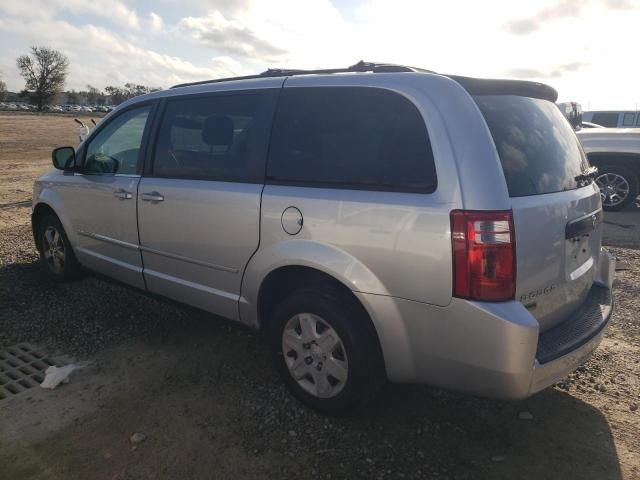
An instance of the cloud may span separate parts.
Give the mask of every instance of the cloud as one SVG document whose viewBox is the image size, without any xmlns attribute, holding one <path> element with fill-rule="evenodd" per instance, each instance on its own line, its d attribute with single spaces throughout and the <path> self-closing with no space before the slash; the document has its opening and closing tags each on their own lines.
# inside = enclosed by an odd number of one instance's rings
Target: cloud
<svg viewBox="0 0 640 480">
<path fill-rule="evenodd" d="M 581 62 L 574 62 L 558 65 L 548 70 L 543 70 L 531 68 L 515 68 L 507 70 L 506 74 L 511 77 L 514 77 L 520 79 L 553 79 L 561 77 L 564 74 L 578 71 L 590 65 L 588 62 Z"/>
<path fill-rule="evenodd" d="M 511 20 L 504 24 L 504 29 L 510 33 L 517 35 L 526 35 L 534 32 L 540 29 L 548 22 L 563 18 L 576 17 L 580 16 L 584 8 L 590 3 L 594 3 L 599 4 L 607 9 L 614 10 L 631 9 L 633 6 L 630 0 L 561 0 L 553 5 L 539 11 L 532 16 Z"/>
<path fill-rule="evenodd" d="M 162 31 L 164 24 L 162 17 L 154 12 L 150 12 L 150 19 L 149 21 L 150 25 L 150 29 L 155 33 Z"/>
<path fill-rule="evenodd" d="M 252 59 L 272 59 L 282 55 L 285 51 L 257 35 L 237 19 L 227 19 L 220 11 L 212 11 L 205 17 L 186 17 L 179 21 L 178 28 L 202 44 L 215 50 L 217 54 Z"/>
<path fill-rule="evenodd" d="M 0 11 L 10 16 L 28 18 L 51 19 L 61 12 L 80 13 L 87 13 L 107 19 L 117 25 L 135 29 L 141 26 L 136 12 L 120 0 L 111 0 L 107 2 L 99 0 L 11 0 L 0 4 Z"/>
<path fill-rule="evenodd" d="M 70 62 L 69 78 L 74 82 L 68 84 L 66 88 L 82 88 L 88 83 L 101 88 L 109 84 L 137 83 L 160 87 L 166 87 L 174 84 L 210 78 L 216 78 L 229 73 L 231 63 L 213 60 L 209 66 L 198 66 L 184 59 L 137 46 L 105 28 L 89 25 L 76 26 L 64 21 L 39 20 L 27 21 L 16 19 L 0 19 L 0 30 L 20 34 L 28 41 L 41 43 L 60 50 L 69 56 Z"/>
</svg>

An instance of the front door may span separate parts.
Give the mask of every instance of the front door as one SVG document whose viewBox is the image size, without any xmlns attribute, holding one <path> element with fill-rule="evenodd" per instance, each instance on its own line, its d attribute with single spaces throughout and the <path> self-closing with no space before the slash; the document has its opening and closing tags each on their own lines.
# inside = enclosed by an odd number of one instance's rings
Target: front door
<svg viewBox="0 0 640 480">
<path fill-rule="evenodd" d="M 144 288 L 141 257 L 139 249 L 136 204 L 137 190 L 140 179 L 142 157 L 141 149 L 152 106 L 147 104 L 126 110 L 109 119 L 84 146 L 85 155 L 81 173 L 76 173 L 60 192 L 77 240 L 73 248 L 79 262 L 90 269 L 140 288 Z"/>
<path fill-rule="evenodd" d="M 141 180 L 138 191 L 139 230 L 146 286 L 151 291 L 232 319 L 237 319 L 242 272 L 259 243 L 260 205 L 269 130 L 277 89 L 172 97 L 168 98 L 159 127 L 151 168 Z"/>
</svg>

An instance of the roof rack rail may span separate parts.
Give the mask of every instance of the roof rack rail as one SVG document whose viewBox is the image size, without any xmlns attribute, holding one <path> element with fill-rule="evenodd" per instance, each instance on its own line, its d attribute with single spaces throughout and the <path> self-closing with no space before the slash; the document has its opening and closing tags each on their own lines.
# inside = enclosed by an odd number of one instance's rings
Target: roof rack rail
<svg viewBox="0 0 640 480">
<path fill-rule="evenodd" d="M 260 74 L 256 75 L 242 76 L 217 79 L 186 83 L 175 85 L 169 88 L 175 88 L 198 85 L 222 82 L 273 77 L 279 77 L 316 74 L 350 73 L 361 72 L 385 73 L 398 72 L 412 72 L 435 73 L 424 69 L 400 65 L 383 63 L 365 62 L 361 60 L 357 63 L 346 68 L 322 69 L 307 70 L 301 69 L 268 69 Z"/>
</svg>

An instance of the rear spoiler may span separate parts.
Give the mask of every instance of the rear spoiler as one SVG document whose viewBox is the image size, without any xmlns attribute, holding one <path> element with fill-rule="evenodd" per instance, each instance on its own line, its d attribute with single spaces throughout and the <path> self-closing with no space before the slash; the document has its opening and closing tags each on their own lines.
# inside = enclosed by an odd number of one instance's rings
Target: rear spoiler
<svg viewBox="0 0 640 480">
<path fill-rule="evenodd" d="M 557 91 L 551 86 L 541 83 L 529 81 L 517 80 L 493 79 L 484 79 L 452 75 L 445 75 L 458 83 L 472 95 L 511 95 L 522 96 L 547 100 L 556 103 L 558 96 Z"/>
</svg>

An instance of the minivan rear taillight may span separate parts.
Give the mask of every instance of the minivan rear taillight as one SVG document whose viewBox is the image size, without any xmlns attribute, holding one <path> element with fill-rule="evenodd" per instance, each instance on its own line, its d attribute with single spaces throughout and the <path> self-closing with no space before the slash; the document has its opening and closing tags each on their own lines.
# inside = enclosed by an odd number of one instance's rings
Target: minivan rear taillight
<svg viewBox="0 0 640 480">
<path fill-rule="evenodd" d="M 515 236 L 512 211 L 478 211 L 456 210 L 451 212 L 451 224 L 453 255 L 453 296 L 458 297 L 486 301 L 501 301 L 513 299 L 515 294 L 516 269 Z"/>
</svg>

